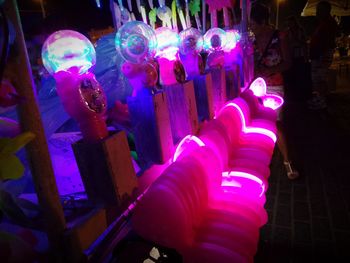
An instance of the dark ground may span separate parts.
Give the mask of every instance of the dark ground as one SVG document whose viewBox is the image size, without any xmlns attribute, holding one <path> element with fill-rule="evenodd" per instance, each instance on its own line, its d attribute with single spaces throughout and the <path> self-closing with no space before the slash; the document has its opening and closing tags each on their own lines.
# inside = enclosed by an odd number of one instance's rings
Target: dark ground
<svg viewBox="0 0 350 263">
<path fill-rule="evenodd" d="M 343 70 L 340 75 L 338 64 L 333 66 L 337 73 L 337 82 L 336 89 L 329 95 L 328 110 L 324 111 L 314 112 L 307 109 L 304 103 L 296 102 L 286 106 L 285 120 L 287 135 L 293 151 L 296 164 L 302 177 L 294 181 L 288 181 L 283 165 L 281 154 L 276 149 L 271 166 L 271 175 L 269 179 L 269 188 L 265 207 L 269 215 L 269 221 L 261 230 L 261 239 L 255 262 L 346 262 L 350 262 L 350 172 L 349 168 L 350 162 L 350 71 Z"/>
</svg>

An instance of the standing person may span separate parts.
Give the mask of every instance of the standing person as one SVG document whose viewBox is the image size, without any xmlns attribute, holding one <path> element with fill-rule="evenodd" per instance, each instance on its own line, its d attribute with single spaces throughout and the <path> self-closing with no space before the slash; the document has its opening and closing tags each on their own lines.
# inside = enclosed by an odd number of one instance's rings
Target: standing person
<svg viewBox="0 0 350 263">
<path fill-rule="evenodd" d="M 291 66 L 284 76 L 285 78 L 285 86 L 286 96 L 290 99 L 300 100 L 305 101 L 311 97 L 311 70 L 308 56 L 307 39 L 304 30 L 299 23 L 295 16 L 289 16 L 286 21 L 287 23 L 286 36 L 289 47 L 291 60 Z"/>
<path fill-rule="evenodd" d="M 286 40 L 286 36 L 283 32 L 276 30 L 273 26 L 269 24 L 269 9 L 265 5 L 258 3 L 252 5 L 250 19 L 251 17 L 251 22 L 250 26 L 255 36 L 255 44 L 254 42 L 255 50 L 255 72 L 257 77 L 259 76 L 265 79 L 269 93 L 273 93 L 284 96 L 283 77 L 282 73 L 289 69 L 291 64 L 289 48 Z M 277 144 L 284 158 L 284 163 L 287 173 L 288 179 L 295 179 L 300 175 L 292 166 L 287 145 L 283 131 L 281 119 L 281 114 L 279 113 L 278 122 L 277 120 L 278 135 Z"/>
<path fill-rule="evenodd" d="M 316 11 L 316 17 L 318 20 L 318 25 L 311 37 L 310 44 L 311 73 L 312 77 L 313 96 L 309 103 L 309 108 L 315 110 L 323 109 L 327 108 L 326 97 L 328 92 L 327 81 L 330 66 L 332 62 L 335 46 L 335 40 L 338 33 L 338 27 L 336 22 L 331 15 L 331 4 L 326 1 L 321 1 L 317 4 Z"/>
</svg>

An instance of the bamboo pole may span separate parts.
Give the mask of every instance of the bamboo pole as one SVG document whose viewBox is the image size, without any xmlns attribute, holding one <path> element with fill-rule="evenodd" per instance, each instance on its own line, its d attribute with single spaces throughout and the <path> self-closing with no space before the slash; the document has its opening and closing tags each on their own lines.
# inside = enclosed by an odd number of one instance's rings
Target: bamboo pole
<svg viewBox="0 0 350 263">
<path fill-rule="evenodd" d="M 14 45 L 16 52 L 11 58 L 7 66 L 10 67 L 11 73 L 17 77 L 11 80 L 16 88 L 19 95 L 25 98 L 24 102 L 20 103 L 17 108 L 22 131 L 32 131 L 36 136 L 34 140 L 26 146 L 27 154 L 32 174 L 39 203 L 42 209 L 46 224 L 46 229 L 51 248 L 57 252 L 62 248 L 61 240 L 66 224 L 62 206 L 61 205 L 58 190 L 56 184 L 50 156 L 39 109 L 37 102 L 35 86 L 33 81 L 31 68 L 27 52 L 16 0 L 6 0 L 4 4 L 4 11 L 13 24 L 16 31 L 16 39 Z"/>
</svg>

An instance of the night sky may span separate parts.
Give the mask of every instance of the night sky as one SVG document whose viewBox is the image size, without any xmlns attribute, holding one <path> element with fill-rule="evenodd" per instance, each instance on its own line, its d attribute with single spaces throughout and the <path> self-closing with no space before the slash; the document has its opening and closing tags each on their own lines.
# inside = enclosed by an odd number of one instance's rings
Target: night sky
<svg viewBox="0 0 350 263">
<path fill-rule="evenodd" d="M 93 28 L 96 29 L 102 29 L 112 25 L 112 17 L 109 8 L 109 0 L 101 0 L 102 8 L 100 9 L 96 7 L 95 0 L 44 0 L 45 5 L 45 9 L 47 13 L 47 18 L 43 21 L 40 7 L 39 0 L 18 0 L 24 30 L 27 35 L 37 34 L 42 32 L 49 33 L 59 29 L 71 29 L 86 33 Z M 294 15 L 299 17 L 301 12 L 307 1 L 308 0 L 286 0 L 280 4 L 280 27 L 284 26 L 284 18 L 290 15 Z M 315 22 L 314 17 L 300 19 L 301 23 L 305 28 L 306 32 L 310 33 L 313 29 Z M 271 11 L 271 22 L 275 23 L 276 4 L 276 0 L 259 0 L 269 6 Z M 349 28 L 349 17 L 343 19 L 347 28 Z M 127 7 L 127 0 L 123 0 L 123 1 Z M 154 0 L 154 4 L 157 5 L 157 1 Z"/>
</svg>

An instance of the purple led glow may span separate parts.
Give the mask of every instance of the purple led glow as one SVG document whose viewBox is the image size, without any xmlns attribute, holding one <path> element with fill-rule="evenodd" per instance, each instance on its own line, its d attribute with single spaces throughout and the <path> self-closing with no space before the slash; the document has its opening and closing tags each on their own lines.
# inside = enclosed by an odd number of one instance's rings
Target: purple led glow
<svg viewBox="0 0 350 263">
<path fill-rule="evenodd" d="M 184 151 L 189 149 L 190 147 L 194 148 L 198 147 L 202 147 L 205 146 L 205 143 L 199 138 L 193 135 L 187 135 L 181 140 L 176 148 L 173 158 L 173 162 L 175 162 Z"/>
<path fill-rule="evenodd" d="M 227 172 L 223 172 L 222 175 L 223 180 L 221 186 L 224 187 L 237 187 L 237 185 L 239 185 L 238 187 L 242 187 L 240 183 L 234 180 L 234 178 L 244 178 L 252 181 L 258 184 L 261 188 L 261 192 L 259 196 L 260 198 L 264 193 L 266 188 L 264 183 L 261 179 L 254 175 L 249 173 L 236 171 L 225 171 Z"/>
<path fill-rule="evenodd" d="M 279 108 L 283 105 L 284 101 L 282 97 L 278 95 L 274 94 L 268 94 L 267 91 L 267 87 L 266 83 L 264 79 L 260 77 L 259 77 L 253 81 L 249 88 L 249 89 L 253 91 L 254 95 L 261 98 L 263 100 L 263 104 L 264 106 L 272 109 L 275 110 Z"/>
<path fill-rule="evenodd" d="M 276 134 L 270 130 L 259 127 L 246 126 L 246 118 L 248 118 L 248 116 L 245 116 L 243 112 L 239 106 L 235 103 L 233 102 L 229 102 L 219 111 L 219 115 L 225 108 L 232 107 L 236 109 L 239 113 L 241 119 L 242 125 L 242 132 L 247 133 L 245 134 L 251 133 L 255 133 L 262 134 L 268 137 L 275 143 L 277 139 Z"/>
<path fill-rule="evenodd" d="M 180 41 L 179 35 L 174 31 L 171 29 L 167 27 L 160 27 L 155 30 L 157 40 L 158 44 L 157 50 L 156 57 L 162 57 L 166 58 L 170 60 L 176 60 L 179 49 Z"/>
</svg>

